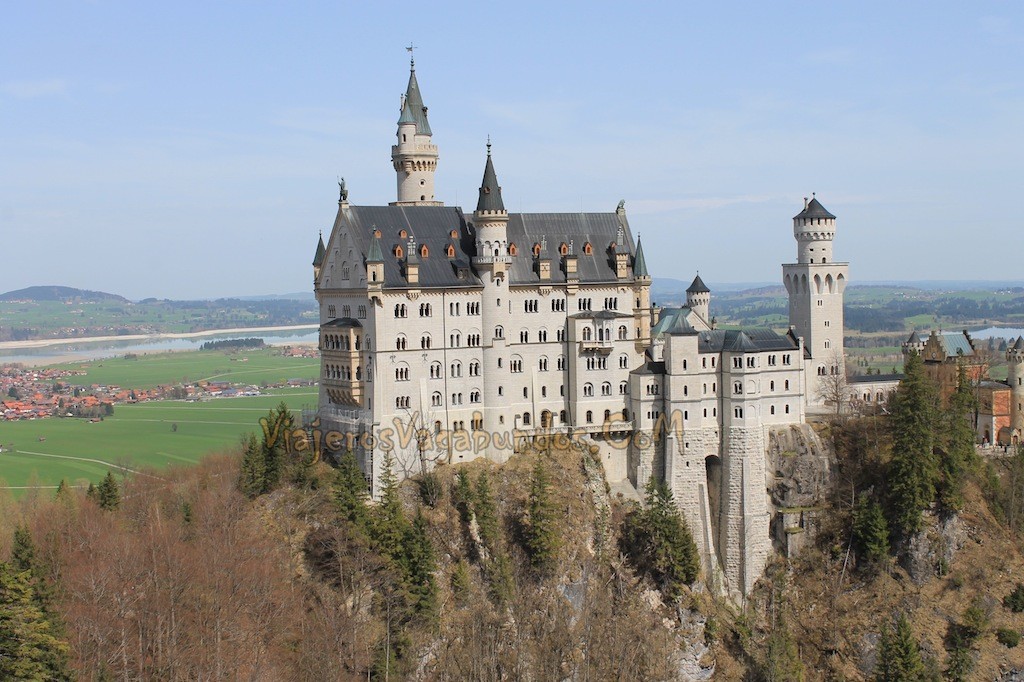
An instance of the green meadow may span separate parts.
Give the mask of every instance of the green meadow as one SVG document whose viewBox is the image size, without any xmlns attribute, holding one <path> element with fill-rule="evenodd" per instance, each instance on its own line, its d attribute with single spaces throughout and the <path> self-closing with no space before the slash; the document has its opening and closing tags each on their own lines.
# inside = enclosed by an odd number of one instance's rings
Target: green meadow
<svg viewBox="0 0 1024 682">
<path fill-rule="evenodd" d="M 15 487 L 15 495 L 23 493 L 23 486 L 56 486 L 63 478 L 80 485 L 97 482 L 111 469 L 115 472 L 140 468 L 161 468 L 169 465 L 196 463 L 206 454 L 233 449 L 246 432 L 260 433 L 259 418 L 283 400 L 294 412 L 317 405 L 316 387 L 277 390 L 259 397 L 219 398 L 200 402 L 164 401 L 116 406 L 114 415 L 96 423 L 81 419 L 49 419 L 0 423 L 0 477 L 6 486 Z"/>
<path fill-rule="evenodd" d="M 293 358 L 280 355 L 280 349 L 261 349 L 230 352 L 216 350 L 130 355 L 83 362 L 75 362 L 53 365 L 57 368 L 86 371 L 86 375 L 71 378 L 68 382 L 78 385 L 115 385 L 124 388 L 149 388 L 164 384 L 190 384 L 204 379 L 248 384 L 279 383 L 292 379 L 315 379 L 319 374 L 319 360 L 309 358 Z"/>
</svg>

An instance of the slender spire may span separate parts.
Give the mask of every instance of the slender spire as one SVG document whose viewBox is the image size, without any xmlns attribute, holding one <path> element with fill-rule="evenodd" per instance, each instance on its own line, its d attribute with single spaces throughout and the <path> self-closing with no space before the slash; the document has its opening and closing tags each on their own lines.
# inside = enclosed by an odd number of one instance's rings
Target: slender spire
<svg viewBox="0 0 1024 682">
<path fill-rule="evenodd" d="M 416 76 L 414 61 L 410 62 L 410 75 L 403 106 L 402 114 L 399 123 L 416 121 L 418 134 L 431 136 L 432 134 L 427 117 L 427 108 L 423 102 Z M 412 120 L 407 121 L 407 115 Z"/>
<path fill-rule="evenodd" d="M 380 244 L 380 238 L 375 234 L 368 250 L 367 261 L 369 263 L 382 263 L 383 259 L 382 250 Z"/>
<path fill-rule="evenodd" d="M 314 267 L 318 267 L 322 265 L 326 252 L 325 246 L 322 237 L 322 233 L 321 231 L 315 254 L 312 264 Z"/>
<path fill-rule="evenodd" d="M 494 212 L 503 212 L 506 210 L 503 203 L 501 195 L 501 189 L 498 183 L 491 156 L 491 144 L 488 136 L 487 149 L 487 156 L 484 174 L 481 186 L 479 190 L 479 197 L 476 211 L 481 212 L 487 211 Z"/>
<path fill-rule="evenodd" d="M 636 251 L 633 266 L 634 277 L 650 277 L 646 264 L 641 241 L 638 234 L 637 241 Z"/>
</svg>

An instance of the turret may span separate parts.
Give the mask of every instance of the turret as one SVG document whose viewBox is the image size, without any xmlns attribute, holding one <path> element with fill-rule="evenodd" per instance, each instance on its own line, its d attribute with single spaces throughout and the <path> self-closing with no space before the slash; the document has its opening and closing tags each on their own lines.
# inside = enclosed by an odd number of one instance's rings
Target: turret
<svg viewBox="0 0 1024 682">
<path fill-rule="evenodd" d="M 621 223 L 617 232 L 616 241 L 614 247 L 614 256 L 617 280 L 627 280 L 630 276 L 630 254 L 625 244 L 624 229 Z"/>
<path fill-rule="evenodd" d="M 1019 336 L 1015 343 L 1008 345 L 1006 356 L 1008 367 L 1007 380 L 1010 387 L 1010 419 L 1011 443 L 1016 436 L 1016 443 L 1024 442 L 1024 336 Z"/>
<path fill-rule="evenodd" d="M 634 322 L 636 330 L 636 348 L 638 352 L 642 352 L 650 342 L 652 318 L 657 314 L 651 304 L 650 296 L 651 278 L 646 263 L 641 240 L 638 234 L 637 238 L 636 251 L 633 258 L 632 268 L 634 280 L 635 305 L 634 310 Z"/>
<path fill-rule="evenodd" d="M 843 299 L 848 273 L 848 264 L 833 261 L 832 244 L 835 235 L 836 219 L 813 195 L 809 201 L 805 197 L 803 210 L 793 218 L 793 232 L 798 245 L 798 262 L 783 265 L 784 281 L 789 297 L 789 323 L 796 336 L 803 338 L 805 347 L 811 358 L 805 365 L 808 404 L 823 408 L 827 393 L 823 386 L 824 377 L 845 374 Z"/>
<path fill-rule="evenodd" d="M 798 242 L 798 263 L 827 263 L 832 262 L 832 244 L 835 234 L 835 223 L 836 217 L 824 208 L 812 193 L 812 197 L 809 201 L 805 198 L 804 210 L 794 217 L 794 235 Z"/>
<path fill-rule="evenodd" d="M 326 251 L 321 232 L 318 241 L 318 243 L 312 263 L 314 275 L 314 286 L 317 285 L 325 256 L 326 255 Z"/>
<path fill-rule="evenodd" d="M 543 236 L 537 250 L 536 257 L 536 266 L 539 279 L 543 282 L 550 281 L 551 277 L 551 259 L 548 250 L 547 237 Z"/>
<path fill-rule="evenodd" d="M 405 277 L 409 285 L 418 285 L 419 257 L 417 250 L 417 245 L 413 236 L 410 235 L 408 240 L 405 261 Z"/>
<path fill-rule="evenodd" d="M 696 313 L 706 322 L 710 325 L 709 309 L 710 305 L 710 290 L 705 284 L 698 273 L 693 281 L 686 291 L 687 297 L 687 306 Z"/>
<path fill-rule="evenodd" d="M 473 260 L 474 267 L 490 270 L 495 278 L 503 278 L 509 261 L 507 235 L 508 213 L 504 206 L 491 155 L 491 145 L 488 141 L 486 162 L 473 222 L 476 230 L 476 255 Z"/>
<path fill-rule="evenodd" d="M 366 262 L 368 285 L 372 288 L 380 289 L 384 281 L 384 263 L 379 233 L 375 231 L 368 252 Z"/>
<path fill-rule="evenodd" d="M 414 61 L 410 60 L 410 79 L 406 91 L 401 101 L 400 117 L 398 121 L 397 144 L 392 147 L 392 162 L 397 175 L 397 201 L 392 205 L 442 205 L 434 197 L 434 179 L 438 158 L 437 146 L 432 143 L 432 133 L 427 117 L 427 108 L 423 103 L 415 71 Z"/>
</svg>

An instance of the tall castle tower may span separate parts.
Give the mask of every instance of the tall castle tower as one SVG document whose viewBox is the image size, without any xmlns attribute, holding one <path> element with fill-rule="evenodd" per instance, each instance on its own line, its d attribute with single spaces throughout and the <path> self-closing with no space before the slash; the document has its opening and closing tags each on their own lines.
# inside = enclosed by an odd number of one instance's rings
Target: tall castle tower
<svg viewBox="0 0 1024 682">
<path fill-rule="evenodd" d="M 845 372 L 843 298 L 848 276 L 848 262 L 833 262 L 832 243 L 834 238 L 836 216 L 827 211 L 816 198 L 812 198 L 794 219 L 794 236 L 798 244 L 798 263 L 783 265 L 784 281 L 789 297 L 789 322 L 796 335 L 802 337 L 811 359 L 806 361 L 806 397 L 808 405 L 823 406 L 822 377 Z"/>
<path fill-rule="evenodd" d="M 1010 441 L 1018 443 L 1024 442 L 1024 337 L 1018 337 L 1015 343 L 1007 348 L 1008 374 L 1008 381 L 1010 388 Z"/>
<path fill-rule="evenodd" d="M 410 75 L 406 92 L 403 98 L 397 133 L 397 144 L 392 147 L 392 162 L 397 175 L 397 201 L 391 205 L 421 205 L 438 206 L 444 204 L 435 200 L 434 189 L 434 179 L 438 158 L 437 146 L 431 142 L 432 133 L 427 116 L 427 108 L 423 103 L 416 76 L 414 60 L 410 59 Z"/>
<path fill-rule="evenodd" d="M 710 291 L 698 274 L 686 291 L 687 297 L 687 306 L 701 317 L 706 322 L 710 325 Z"/>
<path fill-rule="evenodd" d="M 511 262 L 508 251 L 507 228 L 509 217 L 503 202 L 491 156 L 491 146 L 488 140 L 486 162 L 477 205 L 472 219 L 476 235 L 476 254 L 471 261 L 483 284 L 480 304 L 484 343 L 482 353 L 484 385 L 484 430 L 495 435 L 510 431 L 513 425 L 503 423 L 508 398 L 504 394 L 502 377 L 507 376 L 509 369 L 508 335 L 512 330 L 505 328 L 508 322 L 510 303 L 508 287 L 508 268 Z M 508 443 L 508 452 L 498 452 L 499 447 L 492 448 L 500 458 L 511 454 L 511 443 Z"/>
</svg>

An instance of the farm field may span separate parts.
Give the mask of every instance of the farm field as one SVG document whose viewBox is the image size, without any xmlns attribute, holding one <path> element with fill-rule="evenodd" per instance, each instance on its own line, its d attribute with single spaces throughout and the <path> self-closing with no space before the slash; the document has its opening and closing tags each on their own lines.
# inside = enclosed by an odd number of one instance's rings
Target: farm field
<svg viewBox="0 0 1024 682">
<path fill-rule="evenodd" d="M 49 419 L 0 423 L 0 442 L 4 450 L 0 455 L 0 485 L 11 486 L 16 496 L 23 494 L 25 486 L 56 486 L 63 477 L 80 486 L 99 481 L 110 470 L 118 472 L 119 468 L 160 467 L 198 462 L 204 455 L 233 448 L 245 432 L 260 433 L 258 419 L 283 400 L 296 413 L 305 406 L 315 406 L 318 396 L 314 387 L 275 390 L 258 397 L 212 399 L 204 402 L 163 401 L 117 406 L 114 415 L 96 423 L 81 419 Z"/>
<path fill-rule="evenodd" d="M 191 384 L 203 379 L 229 381 L 233 383 L 260 384 L 264 382 L 271 384 L 284 382 L 290 379 L 316 379 L 319 374 L 319 360 L 309 358 L 293 358 L 280 355 L 280 350 L 265 349 L 230 352 L 217 350 L 142 354 L 82 362 L 75 362 L 53 365 L 57 369 L 86 370 L 86 375 L 69 378 L 68 383 L 76 385 L 113 385 L 131 389 L 151 388 L 161 384 Z"/>
</svg>

